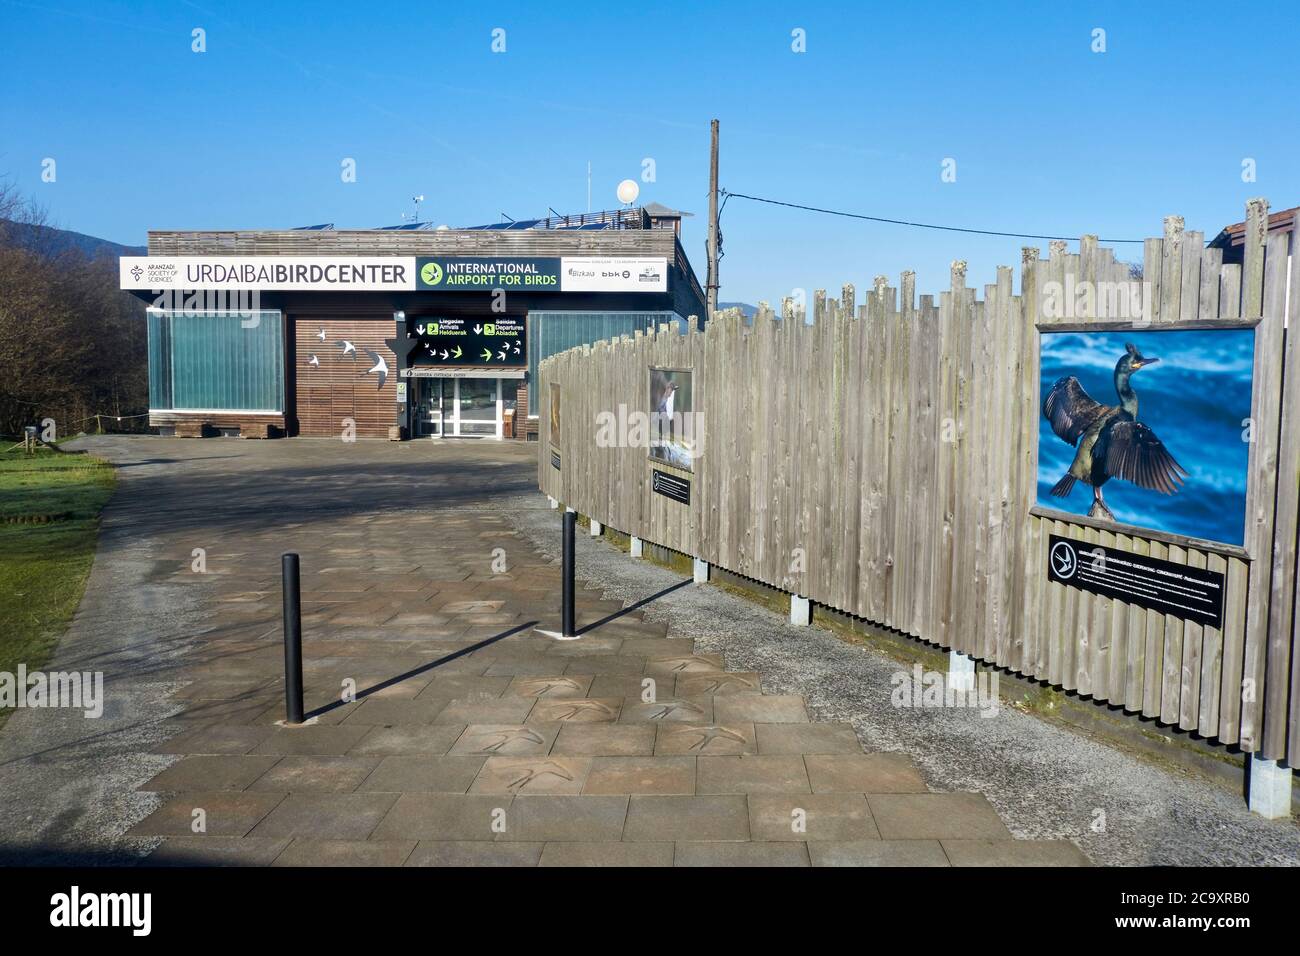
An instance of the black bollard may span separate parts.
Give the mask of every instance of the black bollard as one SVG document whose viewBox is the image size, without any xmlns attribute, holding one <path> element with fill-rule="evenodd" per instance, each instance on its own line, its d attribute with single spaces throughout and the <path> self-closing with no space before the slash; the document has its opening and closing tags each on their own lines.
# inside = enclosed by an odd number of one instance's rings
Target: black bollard
<svg viewBox="0 0 1300 956">
<path fill-rule="evenodd" d="M 301 626 L 299 554 L 290 552 L 282 556 L 283 624 L 285 665 L 286 722 L 292 724 L 301 724 L 304 719 L 302 667 L 302 641 Z"/>
<path fill-rule="evenodd" d="M 575 544 L 576 512 L 566 510 L 563 516 L 562 567 L 562 637 L 572 638 L 577 636 L 575 624 Z"/>
</svg>

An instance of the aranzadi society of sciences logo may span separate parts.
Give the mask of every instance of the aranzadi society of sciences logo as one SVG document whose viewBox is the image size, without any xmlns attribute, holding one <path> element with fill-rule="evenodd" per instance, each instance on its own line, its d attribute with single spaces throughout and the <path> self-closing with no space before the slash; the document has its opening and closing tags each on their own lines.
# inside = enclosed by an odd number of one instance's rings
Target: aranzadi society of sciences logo
<svg viewBox="0 0 1300 956">
<path fill-rule="evenodd" d="M 149 259 L 144 265 L 143 270 L 138 263 L 132 267 L 130 274 L 138 282 L 151 288 L 167 288 L 174 284 L 180 276 L 180 265 L 175 261 Z"/>
</svg>

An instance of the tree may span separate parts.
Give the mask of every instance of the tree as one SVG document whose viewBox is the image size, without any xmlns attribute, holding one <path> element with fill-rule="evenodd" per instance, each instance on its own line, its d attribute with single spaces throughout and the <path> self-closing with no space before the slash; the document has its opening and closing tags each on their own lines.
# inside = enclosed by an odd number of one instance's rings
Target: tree
<svg viewBox="0 0 1300 956">
<path fill-rule="evenodd" d="M 11 435 L 46 418 L 55 419 L 60 436 L 81 430 L 95 414 L 135 414 L 147 410 L 147 349 L 143 303 L 118 289 L 116 260 L 105 256 L 92 258 L 79 251 L 57 246 L 43 209 L 24 198 L 11 184 L 0 181 L 0 370 L 0 433 Z"/>
</svg>

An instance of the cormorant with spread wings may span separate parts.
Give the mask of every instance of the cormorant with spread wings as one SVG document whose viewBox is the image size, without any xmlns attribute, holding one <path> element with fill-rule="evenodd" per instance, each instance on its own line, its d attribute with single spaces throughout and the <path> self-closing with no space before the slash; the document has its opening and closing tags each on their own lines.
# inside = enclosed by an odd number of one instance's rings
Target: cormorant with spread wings
<svg viewBox="0 0 1300 956">
<path fill-rule="evenodd" d="M 1102 486 L 1111 478 L 1121 478 L 1144 488 L 1167 494 L 1174 494 L 1189 474 L 1173 457 L 1151 428 L 1137 420 L 1138 399 L 1130 383 L 1131 374 L 1160 360 L 1142 355 L 1135 345 L 1128 343 L 1114 370 L 1114 382 L 1120 405 L 1105 406 L 1091 398 L 1075 376 L 1067 376 L 1057 381 L 1044 401 L 1043 412 L 1057 436 L 1078 449 L 1069 470 L 1051 490 L 1053 496 L 1066 498 L 1077 480 L 1092 486 L 1094 498 L 1088 516 L 1116 520 L 1102 498 Z"/>
</svg>

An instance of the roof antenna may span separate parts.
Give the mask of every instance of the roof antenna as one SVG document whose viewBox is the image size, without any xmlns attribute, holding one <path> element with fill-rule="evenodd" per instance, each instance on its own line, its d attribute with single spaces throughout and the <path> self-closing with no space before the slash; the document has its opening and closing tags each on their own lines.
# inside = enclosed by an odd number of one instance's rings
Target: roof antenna
<svg viewBox="0 0 1300 956">
<path fill-rule="evenodd" d="M 419 206 L 425 199 L 425 195 L 422 194 L 411 197 L 414 204 L 414 214 L 401 213 L 401 218 L 403 222 L 417 223 L 420 221 L 419 216 Z"/>
</svg>

